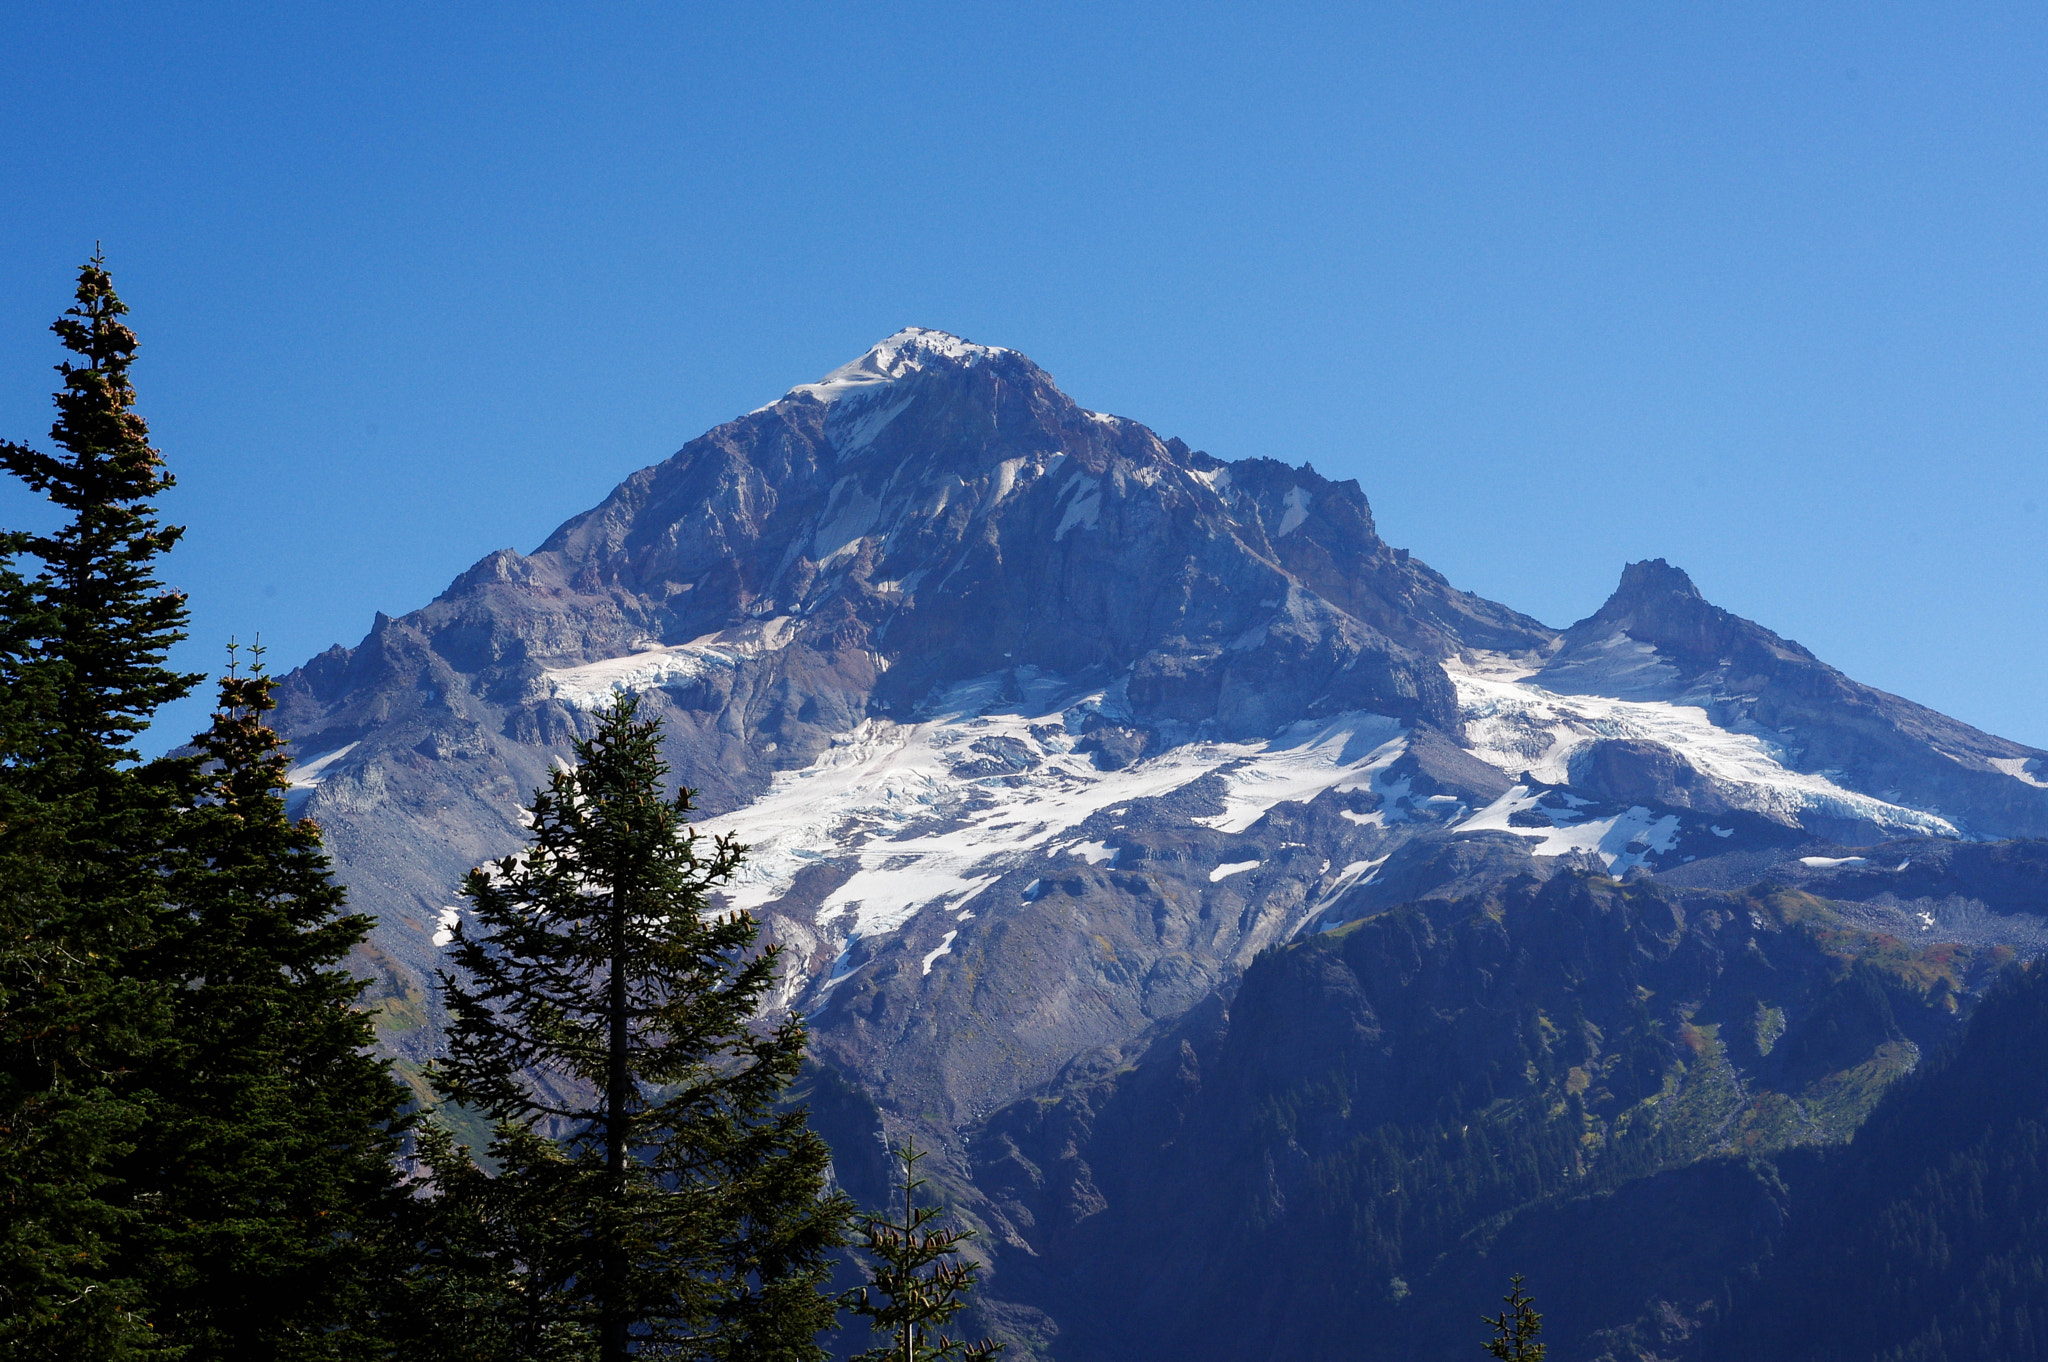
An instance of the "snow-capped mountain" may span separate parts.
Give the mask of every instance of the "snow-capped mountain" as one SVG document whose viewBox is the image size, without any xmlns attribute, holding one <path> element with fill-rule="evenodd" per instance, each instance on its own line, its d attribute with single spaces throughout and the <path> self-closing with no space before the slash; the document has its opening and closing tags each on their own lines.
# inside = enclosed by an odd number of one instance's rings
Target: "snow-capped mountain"
<svg viewBox="0 0 2048 1362">
<path fill-rule="evenodd" d="M 733 894 L 788 950 L 782 1001 L 812 1018 L 814 1052 L 892 1123 L 922 1130 L 969 1205 L 1008 1174 L 973 1169 L 976 1123 L 1108 1056 L 1213 1013 L 1261 951 L 1342 931 L 1399 905 L 1485 901 L 1572 872 L 1644 877 L 1686 893 L 1723 893 L 1766 879 L 1855 904 L 1867 930 L 2032 951 L 2048 938 L 2033 862 L 1962 854 L 1986 840 L 2048 835 L 2048 757 L 1849 680 L 1796 644 L 1706 603 L 1683 573 L 1660 561 L 1632 564 L 1600 612 L 1562 632 L 1462 590 L 1378 536 L 1361 489 L 1273 459 L 1218 460 L 1127 419 L 1082 409 L 1024 355 L 913 327 L 637 473 L 530 553 L 490 553 L 431 603 L 285 677 L 279 721 L 298 754 L 295 801 L 323 824 L 356 906 L 379 918 L 367 963 L 380 974 L 387 1044 L 416 1062 L 439 1044 L 432 978 L 467 868 L 522 845 L 524 803 L 610 694 L 631 690 L 667 722 L 670 760 L 709 824 L 752 847 Z M 987 1208 L 988 1224 L 1033 1254 L 1023 1223 Z"/>
<path fill-rule="evenodd" d="M 1024 355 L 913 327 L 635 475 L 531 554 L 492 553 L 429 605 L 311 661 L 282 688 L 303 806 L 325 825 L 358 904 L 379 916 L 378 961 L 396 995 L 420 995 L 461 871 L 520 844 L 522 803 L 607 694 L 636 690 L 669 722 L 674 765 L 712 819 L 755 847 L 735 900 L 761 913 L 802 962 L 785 994 L 863 1072 L 916 1028 L 950 1025 L 937 991 L 1001 988 L 1007 1020 L 975 1023 L 1003 1062 L 965 1062 L 937 1040 L 891 1074 L 935 1065 L 947 1110 L 980 1110 L 1046 1077 L 1075 1053 L 1161 1019 L 1274 943 L 1372 909 L 1404 866 L 1456 840 L 1483 841 L 1514 861 L 1662 871 L 1826 842 L 2048 834 L 2048 770 L 2042 755 L 1849 681 L 1794 644 L 1706 604 L 1676 568 L 1636 563 L 1600 613 L 1562 633 L 1463 591 L 1377 536 L 1361 489 L 1265 458 L 1224 463 L 1128 420 L 1080 408 Z M 1059 963 L 1050 995 L 1047 970 L 1016 955 L 1019 934 Z"/>
</svg>

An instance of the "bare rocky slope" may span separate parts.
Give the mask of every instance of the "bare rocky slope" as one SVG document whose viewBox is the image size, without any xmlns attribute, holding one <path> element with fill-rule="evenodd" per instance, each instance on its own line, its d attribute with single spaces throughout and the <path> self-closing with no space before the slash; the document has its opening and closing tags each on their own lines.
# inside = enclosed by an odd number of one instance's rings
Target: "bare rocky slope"
<svg viewBox="0 0 2048 1362">
<path fill-rule="evenodd" d="M 1081 409 L 1024 355 L 914 328 L 635 475 L 531 554 L 491 553 L 431 603 L 286 676 L 279 719 L 297 754 L 297 804 L 322 823 L 357 906 L 379 918 L 371 950 L 390 1048 L 411 1066 L 435 1052 L 440 1018 L 429 984 L 463 871 L 521 845 L 523 801 L 615 690 L 632 690 L 668 724 L 670 760 L 711 824 L 754 847 L 731 901 L 758 913 L 791 962 L 781 1002 L 812 1017 L 820 1104 L 857 1186 L 882 1128 L 932 1141 L 957 1204 L 989 1233 L 988 1317 L 1022 1345 L 1081 1358 L 1119 1354 L 1094 1297 L 1062 1287 L 1089 1260 L 1090 1223 L 1145 1233 L 1169 1157 L 1137 1182 L 1054 1173 L 1063 1160 L 1117 1164 L 1182 1121 L 1216 1162 L 1184 1175 L 1249 1205 L 1286 1182 L 1288 1130 L 1208 1136 L 1200 1121 L 1243 1121 L 1250 1076 L 1222 1089 L 1146 1078 L 1214 1053 L 1264 1078 L 1333 1062 L 1362 1033 L 1323 1014 L 1356 1006 L 1304 982 L 1295 1026 L 1241 1015 L 1258 982 L 1332 969 L 1393 930 L 1451 1003 L 1369 989 L 1377 1052 L 1441 1088 L 1445 1112 L 1400 1117 L 1409 1134 L 1465 1108 L 1494 1112 L 1509 1143 L 1565 1139 L 1534 1106 L 1563 1099 L 1590 1145 L 1571 1177 L 1646 1177 L 1714 1154 L 1739 1103 L 1676 1100 L 1698 1083 L 1801 1092 L 1766 1060 L 1801 1048 L 1859 962 L 1896 949 L 1921 962 L 1888 997 L 1894 1018 L 1802 1079 L 1853 1089 L 1828 1119 L 1762 1121 L 1758 1150 L 1844 1137 L 1892 1075 L 1966 1013 L 1987 968 L 2048 941 L 2038 867 L 2010 839 L 2048 835 L 2048 757 L 1852 681 L 1793 643 L 1711 605 L 1669 564 L 1632 564 L 1601 611 L 1563 632 L 1470 594 L 1379 538 L 1360 488 L 1267 458 L 1222 462 L 1126 419 Z M 1620 923 L 1628 958 L 1741 960 L 1768 929 L 1805 941 L 1796 974 L 1748 999 L 1779 1017 L 1765 1052 L 1691 1038 L 1757 1018 L 1700 1019 L 1729 963 L 1662 985 L 1638 1017 L 1613 955 L 1564 949 L 1592 923 Z M 1402 1254 L 1450 1252 L 1479 1221 L 1569 1190 L 1559 1184 L 1430 1203 L 1441 1225 L 1370 1268 L 1421 1296 L 1429 1275 Z M 1575 996 L 1589 1026 L 1541 1083 L 1479 1100 L 1476 1073 L 1504 1073 L 1533 1026 L 1546 1037 Z M 1116 1149 L 1031 1112 L 1127 1112 Z M 1602 1156 L 1616 1123 L 1676 1132 L 1633 1163 Z M 1487 950 L 1519 960 L 1514 1006 L 1489 1002 Z M 1444 1053 L 1428 1037 L 1442 1007 L 1464 1016 L 1471 1047 Z M 1694 1112 L 1703 1127 L 1628 1115 L 1643 1104 Z M 1585 1331 L 1645 1329 L 1642 1304 Z M 1234 1236 L 1242 1225 L 1211 1215 L 1183 1233 Z M 1360 1057 L 1357 1102 L 1380 1105 Z M 1305 1281 L 1350 1271 L 1320 1258 Z M 1217 1289 L 1189 1268 L 1185 1291 Z"/>
</svg>

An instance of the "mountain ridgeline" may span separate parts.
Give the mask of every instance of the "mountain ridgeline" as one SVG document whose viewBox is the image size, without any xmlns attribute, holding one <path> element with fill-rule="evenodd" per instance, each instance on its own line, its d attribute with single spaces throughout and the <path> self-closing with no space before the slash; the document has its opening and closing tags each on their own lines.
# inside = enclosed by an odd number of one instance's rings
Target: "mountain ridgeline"
<svg viewBox="0 0 2048 1362">
<path fill-rule="evenodd" d="M 636 474 L 529 554 L 493 552 L 429 604 L 295 670 L 279 689 L 299 808 L 320 821 L 357 905 L 380 920 L 362 965 L 379 976 L 383 1042 L 410 1067 L 436 1054 L 445 1022 L 432 991 L 463 871 L 522 845 L 525 800 L 614 691 L 638 692 L 707 821 L 752 848 L 728 903 L 759 915 L 789 962 L 775 1002 L 812 1019 L 813 1111 L 850 1191 L 875 1197 L 880 1140 L 914 1136 L 991 1261 L 977 1321 L 1027 1353 L 1063 1358 L 1448 1357 L 1476 1349 L 1468 1321 L 1521 1269 L 1547 1310 L 1554 1357 L 1889 1357 L 1880 1351 L 1758 1351 L 1777 1282 L 1825 1281 L 1854 1211 L 1834 1192 L 1871 1111 L 1926 1099 L 1925 1056 L 1973 1054 L 1976 1001 L 2047 943 L 2048 756 L 1847 679 L 1797 644 L 1717 608 L 1665 562 L 1632 563 L 1602 610 L 1561 632 L 1462 590 L 1378 536 L 1361 489 L 1264 457 L 1226 462 L 1074 402 L 1024 355 L 914 328 Z M 2007 1338 L 2023 1326 L 1959 1286 L 1925 1307 Z M 1873 1178 L 1956 1177 L 1896 1144 Z M 1984 1282 L 2025 1277 L 2010 1240 L 1987 1235 Z M 1873 1253 L 1918 1240 L 1856 1222 Z"/>
</svg>

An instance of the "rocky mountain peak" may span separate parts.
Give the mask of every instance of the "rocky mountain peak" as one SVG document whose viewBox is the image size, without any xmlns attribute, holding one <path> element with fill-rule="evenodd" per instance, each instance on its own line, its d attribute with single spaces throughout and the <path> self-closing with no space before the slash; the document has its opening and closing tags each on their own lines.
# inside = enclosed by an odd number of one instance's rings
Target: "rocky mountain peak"
<svg viewBox="0 0 2048 1362">
<path fill-rule="evenodd" d="M 1687 573 L 1660 557 L 1627 564 L 1615 591 L 1599 613 L 1606 614 L 1620 610 L 1636 610 L 1671 597 L 1695 600 L 1704 599 Z"/>
<path fill-rule="evenodd" d="M 1659 558 L 1627 564 L 1615 591 L 1594 615 L 1572 627 L 1566 634 L 1567 653 L 1574 645 L 1621 635 L 1653 648 L 1688 677 L 1716 667 L 1736 666 L 1749 671 L 1769 671 L 1785 663 L 1820 665 L 1807 649 L 1707 601 L 1686 572 Z"/>
</svg>

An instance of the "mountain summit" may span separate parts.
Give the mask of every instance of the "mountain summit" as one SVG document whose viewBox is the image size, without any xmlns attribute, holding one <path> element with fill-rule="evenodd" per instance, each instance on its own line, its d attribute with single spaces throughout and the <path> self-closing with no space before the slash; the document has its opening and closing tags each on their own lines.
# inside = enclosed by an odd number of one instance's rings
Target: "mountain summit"
<svg viewBox="0 0 2048 1362">
<path fill-rule="evenodd" d="M 932 365 L 965 368 L 1017 352 L 978 345 L 945 332 L 909 326 L 877 343 L 860 357 L 833 370 L 816 383 L 793 387 L 784 400 L 806 395 L 827 403 L 852 394 L 865 393 Z"/>
</svg>

